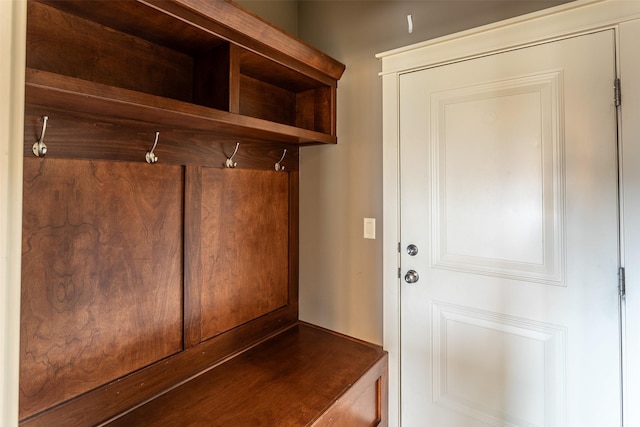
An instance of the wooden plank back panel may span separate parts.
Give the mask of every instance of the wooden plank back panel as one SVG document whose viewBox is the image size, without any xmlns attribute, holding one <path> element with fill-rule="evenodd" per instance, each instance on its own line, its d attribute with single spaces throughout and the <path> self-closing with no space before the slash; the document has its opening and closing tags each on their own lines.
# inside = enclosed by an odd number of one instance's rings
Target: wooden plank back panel
<svg viewBox="0 0 640 427">
<path fill-rule="evenodd" d="M 274 171 L 274 165 L 281 158 L 284 149 L 288 149 L 282 164 L 287 172 L 298 169 L 299 150 L 297 146 L 264 142 L 264 141 L 225 137 L 205 132 L 191 132 L 166 127 L 162 125 L 72 112 L 27 104 L 25 114 L 24 157 L 34 157 L 32 150 L 33 143 L 39 140 L 43 124 L 42 116 L 49 116 L 45 137 L 45 142 L 48 147 L 46 158 L 73 158 L 145 163 L 145 155 L 152 147 L 156 131 L 160 132 L 158 144 L 154 152 L 159 159 L 157 164 L 199 165 L 217 167 L 223 167 L 227 158 L 233 153 L 236 142 L 241 142 L 240 148 L 234 158 L 238 169 L 262 169 Z"/>
<path fill-rule="evenodd" d="M 272 171 L 220 169 L 203 167 L 201 185 L 202 190 L 201 205 L 200 253 L 202 270 L 200 287 L 201 315 L 201 336 L 203 341 L 289 304 L 289 187 L 288 174 Z"/>
<path fill-rule="evenodd" d="M 175 166 L 78 160 L 25 158 L 24 167 L 24 189 L 20 391 L 20 419 L 25 418 L 182 350 L 182 275 L 183 167 Z"/>
<path fill-rule="evenodd" d="M 246 76 L 240 75 L 240 99 L 239 110 L 240 114 L 279 123 L 295 126 L 296 96 L 295 92 Z"/>
</svg>

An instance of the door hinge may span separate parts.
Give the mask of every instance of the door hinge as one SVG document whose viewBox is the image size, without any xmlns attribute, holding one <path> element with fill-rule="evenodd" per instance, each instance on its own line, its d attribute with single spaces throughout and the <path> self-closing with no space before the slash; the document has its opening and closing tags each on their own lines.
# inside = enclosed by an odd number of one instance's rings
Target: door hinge
<svg viewBox="0 0 640 427">
<path fill-rule="evenodd" d="M 618 107 L 621 105 L 621 86 L 620 79 L 616 78 L 614 82 L 614 96 L 615 106 Z"/>
<path fill-rule="evenodd" d="M 619 267 L 618 278 L 618 286 L 619 296 L 624 298 L 626 294 L 626 286 L 625 271 L 624 267 Z"/>
<path fill-rule="evenodd" d="M 401 277 L 401 269 L 402 268 L 398 267 L 397 274 L 397 278 L 400 279 Z M 398 254 L 399 253 L 401 253 L 401 242 L 398 242 L 397 247 Z"/>
</svg>

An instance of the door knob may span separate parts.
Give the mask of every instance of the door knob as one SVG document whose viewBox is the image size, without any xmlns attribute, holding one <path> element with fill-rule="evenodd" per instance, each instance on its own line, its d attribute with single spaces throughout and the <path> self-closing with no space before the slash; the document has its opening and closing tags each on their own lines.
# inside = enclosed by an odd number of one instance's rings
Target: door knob
<svg viewBox="0 0 640 427">
<path fill-rule="evenodd" d="M 415 283 L 419 280 L 419 276 L 417 272 L 414 270 L 408 270 L 404 277 L 405 281 L 405 282 L 410 283 L 410 284 Z"/>
<path fill-rule="evenodd" d="M 414 256 L 418 254 L 418 248 L 415 244 L 411 244 L 407 246 L 407 252 L 409 256 Z"/>
</svg>

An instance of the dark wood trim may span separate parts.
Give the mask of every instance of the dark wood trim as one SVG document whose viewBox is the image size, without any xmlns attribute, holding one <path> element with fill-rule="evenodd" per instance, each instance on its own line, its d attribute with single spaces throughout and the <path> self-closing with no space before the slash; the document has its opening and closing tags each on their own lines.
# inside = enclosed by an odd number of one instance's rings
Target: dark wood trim
<svg viewBox="0 0 640 427">
<path fill-rule="evenodd" d="M 338 397 L 331 407 L 313 422 L 312 426 L 327 426 L 340 425 L 349 426 L 356 425 L 356 421 L 350 418 L 351 413 L 358 407 L 361 401 L 374 395 L 376 419 L 371 425 L 380 426 L 388 426 L 388 356 L 385 355 L 378 359 L 370 369 L 353 384 L 349 390 L 342 395 Z M 372 402 L 366 402 L 368 406 Z"/>
<path fill-rule="evenodd" d="M 134 163 L 28 157 L 24 159 L 24 205 L 21 298 L 20 418 L 26 418 L 182 351 L 183 347 L 183 215 L 184 167 L 177 165 L 157 165 L 152 169 Z"/>
<path fill-rule="evenodd" d="M 337 88 L 331 88 L 330 100 L 331 108 L 332 113 L 330 119 L 331 120 L 330 131 L 332 135 L 337 135 Z"/>
<path fill-rule="evenodd" d="M 295 169 L 289 172 L 289 195 L 290 199 L 289 204 L 289 303 L 296 313 L 298 313 L 299 307 L 299 174 L 297 166 Z"/>
<path fill-rule="evenodd" d="M 184 349 L 191 348 L 201 343 L 201 326 L 202 316 L 201 309 L 201 293 L 200 284 L 202 280 L 202 269 L 200 229 L 201 219 L 202 175 L 202 166 L 187 166 L 185 173 L 185 197 L 184 256 L 185 261 L 184 270 Z"/>
<path fill-rule="evenodd" d="M 202 321 L 202 339 L 209 339 L 265 314 L 289 304 L 289 254 L 288 223 L 289 180 L 287 174 L 274 171 L 202 168 L 202 204 L 201 233 L 202 282 L 191 284 L 201 287 Z"/>
<path fill-rule="evenodd" d="M 228 110 L 229 112 L 239 114 L 240 112 L 240 48 L 235 45 L 231 45 L 229 52 L 229 77 L 228 75 L 229 83 L 229 103 Z"/>
</svg>

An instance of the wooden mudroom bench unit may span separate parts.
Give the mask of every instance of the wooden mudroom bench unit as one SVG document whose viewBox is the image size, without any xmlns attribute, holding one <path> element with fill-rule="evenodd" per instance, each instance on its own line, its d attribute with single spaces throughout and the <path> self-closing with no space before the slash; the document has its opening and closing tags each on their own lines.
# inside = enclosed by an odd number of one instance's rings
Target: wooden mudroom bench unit
<svg viewBox="0 0 640 427">
<path fill-rule="evenodd" d="M 21 426 L 166 425 L 386 425 L 387 355 L 381 348 L 298 321 L 298 233 L 299 152 L 301 145 L 336 144 L 336 93 L 345 66 L 231 2 L 215 0 L 28 0 L 25 106 L 19 418 Z"/>
<path fill-rule="evenodd" d="M 387 365 L 386 354 L 378 347 L 356 341 L 300 322 L 241 354 L 108 423 L 109 426 L 303 426 L 371 426 L 386 424 Z"/>
</svg>

